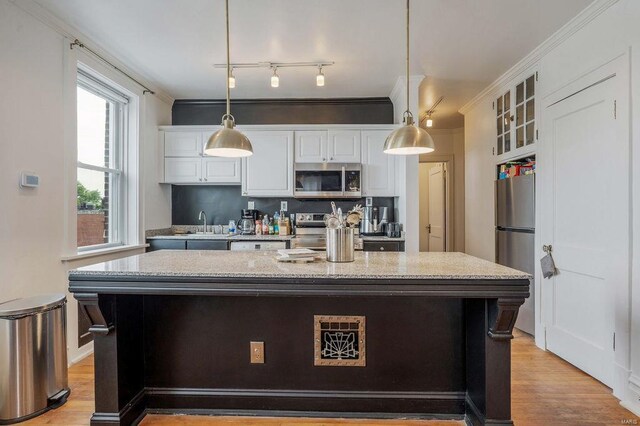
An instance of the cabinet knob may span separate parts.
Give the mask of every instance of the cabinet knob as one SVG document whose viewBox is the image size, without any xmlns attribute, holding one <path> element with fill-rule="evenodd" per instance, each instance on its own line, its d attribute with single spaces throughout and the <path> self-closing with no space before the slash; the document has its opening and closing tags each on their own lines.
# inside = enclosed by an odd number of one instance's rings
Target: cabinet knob
<svg viewBox="0 0 640 426">
<path fill-rule="evenodd" d="M 326 158 L 322 158 L 322 161 L 325 162 L 326 160 Z"/>
<path fill-rule="evenodd" d="M 202 178 L 199 178 L 199 181 L 202 181 Z"/>
<path fill-rule="evenodd" d="M 332 158 L 331 156 L 330 160 L 334 160 L 333 156 Z"/>
<path fill-rule="evenodd" d="M 207 178 L 204 178 L 204 181 L 207 181 Z"/>
<path fill-rule="evenodd" d="M 384 247 L 380 247 L 380 251 L 384 251 L 385 250 Z"/>
</svg>

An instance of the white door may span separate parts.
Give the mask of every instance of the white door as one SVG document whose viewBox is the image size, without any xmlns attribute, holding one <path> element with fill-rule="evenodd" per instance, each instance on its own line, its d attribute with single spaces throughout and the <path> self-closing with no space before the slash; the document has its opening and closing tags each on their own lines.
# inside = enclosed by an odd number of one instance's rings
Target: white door
<svg viewBox="0 0 640 426">
<path fill-rule="evenodd" d="M 626 234 L 628 230 L 628 179 L 625 175 L 628 159 L 628 142 L 617 135 L 614 114 L 614 98 L 617 76 L 576 93 L 546 108 L 544 120 L 546 140 L 541 145 L 544 162 L 540 164 L 544 180 L 541 216 L 541 239 L 544 244 L 550 244 L 558 273 L 552 279 L 542 279 L 543 314 L 546 330 L 547 349 L 555 353 L 607 385 L 612 386 L 614 361 L 614 300 L 617 284 L 624 279 L 626 264 L 619 265 L 624 256 Z"/>
<path fill-rule="evenodd" d="M 295 162 L 300 163 L 318 163 L 327 161 L 327 131 L 320 130 L 320 131 L 313 130 L 311 131 L 295 131 Z"/>
<path fill-rule="evenodd" d="M 328 146 L 327 148 L 328 162 L 359 163 L 361 162 L 361 130 L 328 130 Z"/>
<path fill-rule="evenodd" d="M 293 196 L 293 171 L 294 149 L 293 131 L 246 131 L 245 134 L 251 142 L 253 147 L 253 156 L 242 158 L 242 195 L 263 197 L 276 196 Z"/>
<path fill-rule="evenodd" d="M 446 200 L 445 167 L 443 163 L 438 163 L 432 165 L 428 172 L 429 178 L 429 187 L 428 198 L 429 202 L 428 211 L 429 219 L 428 230 L 428 251 L 433 252 L 443 252 L 446 250 L 445 237 L 445 208 Z"/>
<path fill-rule="evenodd" d="M 164 146 L 165 150 L 164 155 L 167 157 L 197 157 L 203 155 L 203 134 L 200 132 L 190 132 L 178 131 L 176 132 L 165 132 Z"/>
<path fill-rule="evenodd" d="M 383 151 L 385 141 L 389 134 L 393 130 L 364 130 L 362 134 L 362 195 L 367 196 L 378 197 L 395 196 L 395 163 L 397 156 L 385 154 Z"/>
<path fill-rule="evenodd" d="M 241 162 L 239 158 L 209 157 L 204 157 L 202 160 L 202 174 L 203 182 L 214 183 L 223 183 L 230 184 L 234 183 L 239 184 L 241 181 L 240 166 Z"/>
<path fill-rule="evenodd" d="M 199 156 L 195 158 L 165 158 L 165 183 L 198 183 L 202 182 L 202 176 L 201 172 L 202 160 Z"/>
</svg>

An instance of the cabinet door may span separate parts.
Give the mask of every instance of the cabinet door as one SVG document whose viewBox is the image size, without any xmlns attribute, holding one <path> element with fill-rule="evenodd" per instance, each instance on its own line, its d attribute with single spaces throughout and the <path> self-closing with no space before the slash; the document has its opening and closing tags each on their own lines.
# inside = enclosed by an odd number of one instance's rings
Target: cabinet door
<svg viewBox="0 0 640 426">
<path fill-rule="evenodd" d="M 228 244 L 226 240 L 187 240 L 186 245 L 186 250 L 228 250 Z"/>
<path fill-rule="evenodd" d="M 202 160 L 199 156 L 195 158 L 165 158 L 165 183 L 198 183 L 202 182 Z"/>
<path fill-rule="evenodd" d="M 395 164 L 396 160 L 394 155 L 385 154 L 383 151 L 385 141 L 391 130 L 371 130 L 367 131 L 362 131 L 362 171 L 363 177 L 362 196 L 395 196 Z"/>
<path fill-rule="evenodd" d="M 310 163 L 327 162 L 327 131 L 295 131 L 295 162 L 300 163 Z"/>
<path fill-rule="evenodd" d="M 328 142 L 327 153 L 328 157 L 327 161 L 332 162 L 361 163 L 361 134 L 360 130 L 328 130 Z"/>
<path fill-rule="evenodd" d="M 212 157 L 207 156 L 202 159 L 202 178 L 204 183 L 240 183 L 241 181 L 240 166 L 241 162 L 239 158 L 234 158 Z"/>
<path fill-rule="evenodd" d="M 397 252 L 404 251 L 404 242 L 398 241 L 363 241 L 363 251 L 368 252 L 378 251 Z"/>
<path fill-rule="evenodd" d="M 294 149 L 294 136 L 293 131 L 248 131 L 244 133 L 251 141 L 253 148 L 253 156 L 242 158 L 242 195 L 262 197 L 275 196 L 293 196 L 293 171 Z"/>
<path fill-rule="evenodd" d="M 200 132 L 185 132 L 179 131 L 177 132 L 165 132 L 165 157 L 197 157 L 202 155 L 203 150 L 202 133 Z"/>
<path fill-rule="evenodd" d="M 170 239 L 150 239 L 146 241 L 151 245 L 147 249 L 147 251 L 166 250 L 164 249 L 175 250 L 186 250 L 186 240 Z"/>
</svg>

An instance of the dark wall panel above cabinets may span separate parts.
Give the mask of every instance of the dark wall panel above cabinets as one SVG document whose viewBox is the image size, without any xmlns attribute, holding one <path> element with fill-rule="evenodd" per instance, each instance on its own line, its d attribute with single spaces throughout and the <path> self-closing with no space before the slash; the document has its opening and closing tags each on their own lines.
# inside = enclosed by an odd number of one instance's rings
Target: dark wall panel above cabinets
<svg viewBox="0 0 640 426">
<path fill-rule="evenodd" d="M 238 125 L 309 124 L 393 124 L 394 120 L 393 105 L 389 97 L 369 98 L 306 99 L 244 99 L 231 101 L 232 112 Z M 226 108 L 225 100 L 208 100 L 184 99 L 174 101 L 172 112 L 172 125 L 219 125 Z"/>
</svg>

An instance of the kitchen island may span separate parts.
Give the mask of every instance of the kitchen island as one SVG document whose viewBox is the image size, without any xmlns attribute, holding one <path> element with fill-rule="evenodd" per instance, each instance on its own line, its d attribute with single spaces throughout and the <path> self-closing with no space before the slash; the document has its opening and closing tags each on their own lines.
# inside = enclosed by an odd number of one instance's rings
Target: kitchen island
<svg viewBox="0 0 640 426">
<path fill-rule="evenodd" d="M 529 295 L 529 275 L 460 253 L 356 253 L 356 262 L 339 264 L 320 261 L 308 264 L 276 262 L 274 252 L 171 251 L 163 250 L 80 268 L 69 273 L 70 287 L 93 326 L 95 352 L 96 407 L 91 424 L 135 424 L 147 413 L 163 413 L 325 416 L 368 418 L 439 418 L 466 420 L 470 424 L 510 424 L 510 338 L 519 307 Z"/>
</svg>

